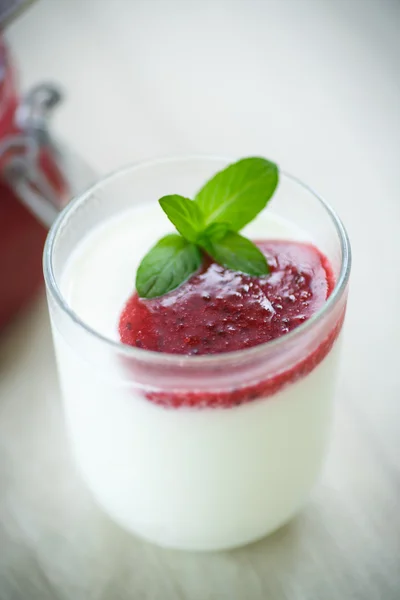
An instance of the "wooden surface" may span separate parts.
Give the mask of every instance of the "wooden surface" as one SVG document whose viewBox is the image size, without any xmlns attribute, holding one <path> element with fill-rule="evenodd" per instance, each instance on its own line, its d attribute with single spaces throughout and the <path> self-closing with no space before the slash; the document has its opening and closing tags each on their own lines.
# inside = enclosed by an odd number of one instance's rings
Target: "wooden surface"
<svg viewBox="0 0 400 600">
<path fill-rule="evenodd" d="M 57 131 L 101 172 L 128 161 L 156 155 L 195 152 L 268 155 L 316 187 L 334 205 L 347 225 L 354 248 L 354 266 L 332 445 L 324 475 L 305 510 L 289 525 L 260 543 L 230 553 L 196 554 L 164 551 L 138 540 L 118 528 L 97 508 L 76 474 L 66 442 L 45 303 L 42 296 L 0 339 L 0 600 L 220 600 L 397 600 L 400 596 L 400 394 L 398 356 L 400 333 L 399 299 L 400 219 L 400 5 L 396 0 L 336 2 L 326 0 L 238 1 L 115 1 L 42 0 L 10 28 L 8 36 L 21 67 L 22 81 L 27 84 L 40 78 L 58 77 L 68 89 L 69 101 L 56 120 Z"/>
</svg>

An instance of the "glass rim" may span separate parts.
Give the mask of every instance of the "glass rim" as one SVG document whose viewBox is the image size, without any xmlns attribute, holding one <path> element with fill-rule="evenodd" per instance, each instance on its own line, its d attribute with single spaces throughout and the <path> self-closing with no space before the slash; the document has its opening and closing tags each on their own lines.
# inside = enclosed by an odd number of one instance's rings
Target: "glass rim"
<svg viewBox="0 0 400 600">
<path fill-rule="evenodd" d="M 90 326 L 73 311 L 59 288 L 54 272 L 53 257 L 57 236 L 68 215 L 72 212 L 90 196 L 105 185 L 130 172 L 169 163 L 200 161 L 221 161 L 232 162 L 231 158 L 224 156 L 198 154 L 196 155 L 165 157 L 130 163 L 113 171 L 102 177 L 98 181 L 70 200 L 57 217 L 51 227 L 46 240 L 43 257 L 43 267 L 46 286 L 62 312 L 74 323 L 100 342 L 107 345 L 112 349 L 142 362 L 160 363 L 174 365 L 198 366 L 219 363 L 227 363 L 258 356 L 268 349 L 278 349 L 301 337 L 325 316 L 335 306 L 342 296 L 348 282 L 351 268 L 351 247 L 347 232 L 340 218 L 330 204 L 309 186 L 296 177 L 280 169 L 280 175 L 294 183 L 313 196 L 322 206 L 328 214 L 334 225 L 339 238 L 342 256 L 339 274 L 334 289 L 322 307 L 306 321 L 287 334 L 273 340 L 245 349 L 209 355 L 193 356 L 160 352 L 129 346 L 106 336 Z"/>
</svg>

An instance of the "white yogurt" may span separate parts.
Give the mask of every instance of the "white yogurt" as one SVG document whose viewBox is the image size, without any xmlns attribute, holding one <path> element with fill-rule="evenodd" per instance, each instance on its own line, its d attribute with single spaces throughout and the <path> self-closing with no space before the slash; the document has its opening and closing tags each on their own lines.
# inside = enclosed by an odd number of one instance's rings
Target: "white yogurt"
<svg viewBox="0 0 400 600">
<path fill-rule="evenodd" d="M 272 396 L 227 409 L 167 409 L 148 401 L 140 389 L 132 390 L 123 380 L 122 365 L 111 356 L 96 368 L 84 360 L 54 326 L 54 335 L 68 426 L 77 462 L 89 487 L 97 500 L 117 522 L 134 532 L 161 545 L 178 548 L 210 550 L 237 546 L 261 537 L 280 526 L 296 512 L 305 500 L 319 472 L 326 444 L 338 354 L 338 344 L 311 373 Z M 118 320 L 123 305 L 132 292 L 136 266 L 154 241 L 169 231 L 168 223 L 156 205 L 143 209 L 133 209 L 93 230 L 79 245 L 70 258 L 62 277 L 62 292 L 75 313 L 90 326 L 109 338 L 118 340 Z M 245 232 L 252 237 L 269 238 L 304 239 L 304 234 L 266 210 Z"/>
</svg>

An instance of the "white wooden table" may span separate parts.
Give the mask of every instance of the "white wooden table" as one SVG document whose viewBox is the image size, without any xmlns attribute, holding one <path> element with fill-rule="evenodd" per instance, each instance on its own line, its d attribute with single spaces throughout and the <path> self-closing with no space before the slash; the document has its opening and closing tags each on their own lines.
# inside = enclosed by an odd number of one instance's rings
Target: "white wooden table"
<svg viewBox="0 0 400 600">
<path fill-rule="evenodd" d="M 157 155 L 202 152 L 241 155 L 260 153 L 272 158 L 313 185 L 336 207 L 349 229 L 354 251 L 354 266 L 333 440 L 324 476 L 306 509 L 290 525 L 258 544 L 225 554 L 195 554 L 164 551 L 135 539 L 114 525 L 95 505 L 75 472 L 66 442 L 45 303 L 42 296 L 0 339 L 0 600 L 223 600 L 394 600 L 400 598 L 400 379 L 398 352 L 400 337 L 400 167 L 400 4 L 395 0 L 283 0 L 277 1 L 171 0 L 42 0 L 8 30 L 8 39 L 19 62 L 25 86 L 41 78 L 58 78 L 68 90 L 69 100 L 56 119 L 57 131 L 102 173 L 124 162 Z"/>
</svg>

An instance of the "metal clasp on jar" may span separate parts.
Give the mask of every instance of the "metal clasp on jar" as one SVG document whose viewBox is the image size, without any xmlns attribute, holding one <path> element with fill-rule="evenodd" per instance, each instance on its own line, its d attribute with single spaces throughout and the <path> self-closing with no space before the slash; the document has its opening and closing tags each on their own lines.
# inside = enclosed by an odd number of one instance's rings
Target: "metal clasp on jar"
<svg viewBox="0 0 400 600">
<path fill-rule="evenodd" d="M 37 85 L 25 94 L 15 111 L 14 120 L 18 133 L 9 135 L 0 142 L 0 166 L 3 176 L 24 204 L 46 227 L 50 227 L 60 210 L 77 191 L 81 190 L 95 180 L 94 171 L 79 158 L 64 147 L 55 142 L 49 128 L 49 117 L 62 100 L 62 94 L 59 88 L 52 84 L 43 83 Z"/>
</svg>

